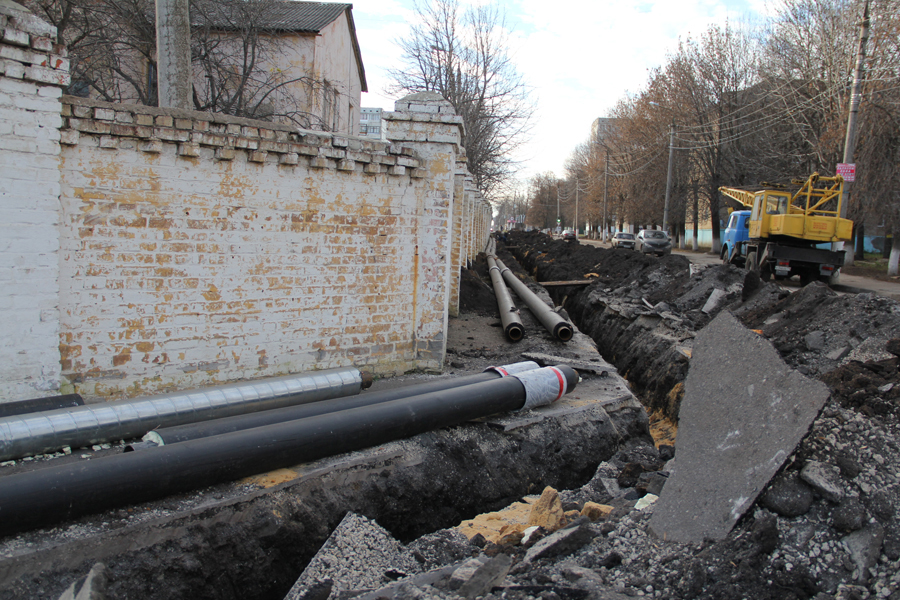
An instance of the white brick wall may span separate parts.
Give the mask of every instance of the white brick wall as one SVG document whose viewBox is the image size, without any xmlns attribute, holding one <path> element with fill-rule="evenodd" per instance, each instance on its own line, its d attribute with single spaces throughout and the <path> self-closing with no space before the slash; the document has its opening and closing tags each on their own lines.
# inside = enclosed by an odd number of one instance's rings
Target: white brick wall
<svg viewBox="0 0 900 600">
<path fill-rule="evenodd" d="M 390 144 L 349 138 L 301 134 L 209 121 L 215 117 L 194 112 L 173 120 L 158 109 L 118 106 L 66 98 L 63 115 L 79 135 L 63 129 L 61 248 L 61 350 L 63 374 L 87 397 L 116 397 L 154 393 L 170 387 L 189 388 L 233 380 L 354 364 L 380 374 L 441 367 L 445 348 L 454 170 L 458 146 L 441 142 Z M 459 125 L 435 120 L 435 135 L 448 136 Z M 106 123 L 127 122 L 145 124 L 118 128 Z M 407 117 L 399 127 L 401 133 L 413 121 Z"/>
<path fill-rule="evenodd" d="M 0 5 L 0 31 L 4 32 L 0 46 L 0 285 L 3 289 L 0 303 L 0 401 L 18 400 L 55 394 L 60 385 L 58 252 L 59 168 L 60 86 L 68 82 L 68 63 L 55 44 L 55 30 L 34 16 Z"/>
<path fill-rule="evenodd" d="M 448 312 L 456 269 L 483 236 L 485 203 L 458 183 L 460 120 L 445 101 L 398 102 L 397 112 L 387 114 L 392 144 L 312 132 L 215 115 L 60 98 L 69 65 L 51 27 L 32 17 L 0 6 L 0 282 L 0 402 L 46 395 L 69 383 L 87 398 L 116 398 L 351 364 L 382 374 L 443 366 Z M 457 202 L 463 202 L 457 222 L 452 220 Z"/>
</svg>

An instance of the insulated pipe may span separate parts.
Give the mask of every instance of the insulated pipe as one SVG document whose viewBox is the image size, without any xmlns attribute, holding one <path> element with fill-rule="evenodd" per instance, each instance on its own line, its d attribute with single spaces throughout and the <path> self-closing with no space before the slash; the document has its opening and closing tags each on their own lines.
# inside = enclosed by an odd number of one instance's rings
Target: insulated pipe
<svg viewBox="0 0 900 600">
<path fill-rule="evenodd" d="M 227 385 L 205 389 L 63 409 L 0 419 L 0 460 L 7 460 L 61 449 L 142 436 L 152 429 L 209 419 L 356 394 L 371 385 L 371 376 L 354 368 L 342 368 Z"/>
<path fill-rule="evenodd" d="M 338 412 L 159 447 L 143 452 L 126 453 L 22 473 L 0 478 L 0 535 L 5 535 L 124 505 L 147 501 L 168 495 L 360 449 L 496 413 L 533 407 L 554 402 L 577 385 L 578 375 L 572 368 L 561 366 L 527 371 L 514 376 L 377 404 L 354 410 Z"/>
<path fill-rule="evenodd" d="M 83 398 L 78 394 L 66 394 L 63 395 L 8 402 L 0 402 L 0 418 L 70 407 L 82 406 L 84 403 Z"/>
<path fill-rule="evenodd" d="M 510 341 L 515 342 L 520 341 L 524 335 L 524 327 L 522 323 L 517 309 L 510 296 L 494 257 L 489 254 L 487 257 L 487 261 L 490 268 L 490 274 L 500 314 L 502 324 L 504 328 L 504 332 Z"/>
<path fill-rule="evenodd" d="M 498 367 L 489 367 L 483 373 L 455 378 L 447 378 L 402 388 L 362 394 L 351 398 L 341 398 L 223 418 L 150 431 L 143 438 L 144 442 L 127 446 L 126 451 L 139 450 L 217 435 L 345 410 L 349 410 L 380 403 L 423 394 L 492 380 L 530 370 L 538 369 L 539 365 L 531 360 Z"/>
<path fill-rule="evenodd" d="M 522 282 L 505 266 L 501 260 L 497 259 L 496 262 L 507 284 L 512 287 L 519 297 L 550 333 L 563 342 L 569 341 L 573 336 L 573 326 L 555 312 Z"/>
</svg>

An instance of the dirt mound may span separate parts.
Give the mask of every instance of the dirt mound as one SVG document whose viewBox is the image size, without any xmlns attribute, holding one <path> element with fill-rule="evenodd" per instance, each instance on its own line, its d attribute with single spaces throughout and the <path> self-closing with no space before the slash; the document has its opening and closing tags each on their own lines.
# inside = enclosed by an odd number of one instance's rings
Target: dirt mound
<svg viewBox="0 0 900 600">
<path fill-rule="evenodd" d="M 877 416 L 900 423 L 900 355 L 889 359 L 867 362 L 853 360 L 823 376 L 821 380 L 831 388 L 834 397 L 845 407 L 855 409 L 867 416 Z M 896 338 L 887 344 L 885 348 L 895 348 L 900 345 L 900 338 Z"/>
<path fill-rule="evenodd" d="M 579 328 L 594 339 L 602 355 L 617 367 L 649 407 L 676 421 L 694 335 L 722 310 L 730 310 L 747 326 L 771 340 L 786 362 L 804 374 L 821 377 L 840 366 L 845 369 L 844 375 L 833 377 L 834 381 L 885 373 L 884 377 L 872 379 L 875 390 L 892 382 L 889 368 L 874 363 L 892 358 L 884 352 L 885 343 L 900 330 L 900 303 L 874 294 L 839 295 L 823 284 L 813 283 L 793 293 L 777 284 L 748 281 L 748 273 L 731 265 L 693 267 L 684 256 L 647 257 L 628 250 L 613 250 L 554 240 L 542 234 L 512 234 L 509 243 L 516 258 L 540 280 L 580 279 L 587 273 L 596 273 L 596 282 L 584 288 L 549 292 L 563 306 Z M 875 393 L 857 394 L 856 398 L 868 398 L 869 410 L 885 413 L 889 406 Z M 846 373 L 848 361 L 874 364 L 853 375 Z M 747 365 L 728 368 L 752 368 L 752 356 Z"/>
<path fill-rule="evenodd" d="M 499 312 L 495 296 L 489 280 L 485 282 L 478 272 L 472 269 L 463 269 L 461 274 L 459 304 L 459 313 L 473 314 L 500 319 Z M 488 277 L 486 265 L 483 277 Z M 482 261 L 482 265 L 487 264 Z"/>
</svg>

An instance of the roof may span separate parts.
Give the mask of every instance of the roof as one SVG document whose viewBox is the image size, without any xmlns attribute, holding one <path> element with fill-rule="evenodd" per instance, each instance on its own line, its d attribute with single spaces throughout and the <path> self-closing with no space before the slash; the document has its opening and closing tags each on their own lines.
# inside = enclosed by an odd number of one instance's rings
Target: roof
<svg viewBox="0 0 900 600">
<path fill-rule="evenodd" d="M 352 4 L 309 2 L 293 1 L 272 1 L 267 11 L 265 28 L 284 31 L 315 33 L 319 32 L 346 11 L 352 9 Z"/>
<path fill-rule="evenodd" d="M 260 28 L 268 31 L 313 34 L 317 34 L 341 16 L 339 15 L 346 13 L 354 52 L 360 74 L 361 90 L 367 92 L 367 83 L 352 13 L 353 4 L 341 3 L 309 2 L 291 0 L 271 0 L 265 4 L 265 13 L 260 24 Z M 215 9 L 207 11 L 208 23 L 214 28 L 222 30 L 230 30 L 236 27 L 234 15 L 227 14 L 227 5 L 213 1 L 211 5 Z"/>
</svg>

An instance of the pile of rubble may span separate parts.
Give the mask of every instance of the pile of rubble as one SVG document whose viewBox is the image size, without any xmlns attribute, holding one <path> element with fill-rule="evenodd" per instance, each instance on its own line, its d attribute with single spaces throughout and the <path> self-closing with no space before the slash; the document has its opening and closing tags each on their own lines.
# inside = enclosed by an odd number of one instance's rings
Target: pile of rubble
<svg viewBox="0 0 900 600">
<path fill-rule="evenodd" d="M 550 488 L 507 509 L 400 545 L 374 523 L 350 514 L 299 579 L 288 598 L 542 598 L 546 600 L 626 597 L 730 599 L 747 598 L 849 599 L 900 598 L 900 311 L 898 302 L 872 295 L 840 295 L 816 283 L 793 293 L 727 265 L 695 269 L 682 257 L 649 258 L 624 250 L 607 250 L 522 233 L 509 241 L 521 268 L 500 248 L 507 266 L 539 281 L 595 279 L 588 287 L 555 288 L 556 300 L 650 406 L 679 424 L 678 446 L 653 446 L 634 438 L 603 464 L 582 488 L 557 492 Z M 493 311 L 473 300 L 467 310 Z M 382 539 L 373 548 L 366 539 Z"/>
</svg>

